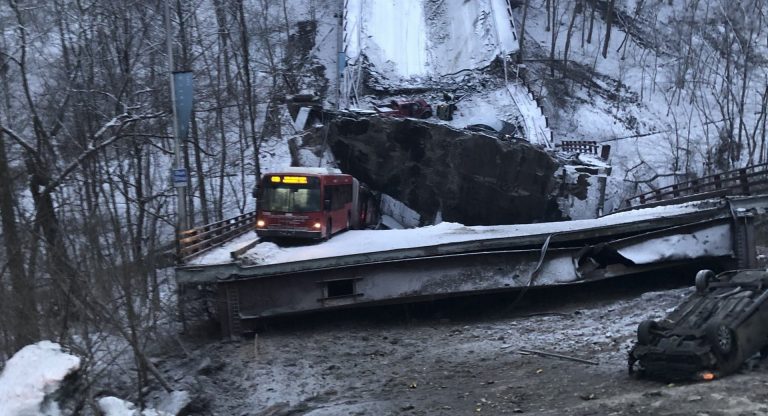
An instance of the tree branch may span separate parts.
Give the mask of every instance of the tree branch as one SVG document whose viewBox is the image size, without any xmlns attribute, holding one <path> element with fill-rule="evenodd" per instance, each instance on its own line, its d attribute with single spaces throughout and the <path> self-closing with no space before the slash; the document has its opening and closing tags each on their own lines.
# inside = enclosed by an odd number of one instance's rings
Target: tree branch
<svg viewBox="0 0 768 416">
<path fill-rule="evenodd" d="M 118 140 L 129 135 L 121 135 L 120 131 L 127 126 L 135 122 L 148 119 L 157 118 L 165 114 L 164 112 L 150 114 L 138 115 L 123 114 L 116 116 L 97 131 L 92 138 L 92 142 L 84 152 L 78 156 L 78 158 L 69 164 L 58 177 L 48 183 L 42 193 L 50 193 L 63 182 L 63 180 L 89 157 L 100 150 L 112 144 Z M 117 133 L 111 137 L 97 144 L 93 144 L 112 127 L 117 127 Z"/>
<path fill-rule="evenodd" d="M 38 150 L 27 141 L 19 134 L 7 127 L 0 123 L 0 129 L 11 137 L 15 141 L 23 147 L 29 152 L 36 156 Z"/>
</svg>

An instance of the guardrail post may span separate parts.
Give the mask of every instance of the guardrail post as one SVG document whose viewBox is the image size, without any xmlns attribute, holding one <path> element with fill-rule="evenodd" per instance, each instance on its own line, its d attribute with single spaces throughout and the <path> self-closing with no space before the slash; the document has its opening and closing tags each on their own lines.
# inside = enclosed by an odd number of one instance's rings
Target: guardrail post
<svg viewBox="0 0 768 416">
<path fill-rule="evenodd" d="M 654 190 L 654 197 L 656 201 L 661 201 L 662 199 L 661 191 L 659 189 L 655 189 L 657 190 Z"/>
<path fill-rule="evenodd" d="M 674 184 L 673 183 L 672 188 L 673 197 L 679 197 L 680 195 L 679 188 L 678 184 Z"/>
<path fill-rule="evenodd" d="M 739 172 L 739 179 L 741 187 L 742 192 L 748 195 L 750 191 L 749 187 L 749 183 L 747 175 L 747 170 L 745 169 L 740 169 Z"/>
<path fill-rule="evenodd" d="M 721 189 L 722 187 L 722 180 L 720 175 L 718 174 L 717 173 L 714 177 L 715 190 L 716 189 Z"/>
<path fill-rule="evenodd" d="M 699 184 L 699 180 L 698 179 L 694 179 L 690 181 L 691 185 L 693 194 L 694 193 L 698 193 L 700 190 Z"/>
<path fill-rule="evenodd" d="M 608 160 L 610 155 L 611 145 L 602 145 L 601 149 L 600 158 L 606 161 Z"/>
</svg>

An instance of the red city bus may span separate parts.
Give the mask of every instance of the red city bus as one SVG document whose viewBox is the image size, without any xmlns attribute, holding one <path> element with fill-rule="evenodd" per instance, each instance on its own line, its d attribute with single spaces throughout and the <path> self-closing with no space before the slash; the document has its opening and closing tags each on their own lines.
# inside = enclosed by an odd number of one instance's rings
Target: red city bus
<svg viewBox="0 0 768 416">
<path fill-rule="evenodd" d="M 339 169 L 292 167 L 280 172 L 263 174 L 257 201 L 257 212 L 256 233 L 261 237 L 286 237 L 316 239 L 328 239 L 334 234 L 347 229 L 359 228 L 368 224 L 370 198 L 361 195 L 359 182 L 350 175 L 342 174 Z"/>
</svg>

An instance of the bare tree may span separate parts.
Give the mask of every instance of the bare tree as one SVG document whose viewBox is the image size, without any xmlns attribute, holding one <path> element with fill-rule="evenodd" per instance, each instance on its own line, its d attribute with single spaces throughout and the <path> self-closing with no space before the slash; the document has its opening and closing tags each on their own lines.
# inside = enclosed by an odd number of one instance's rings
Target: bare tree
<svg viewBox="0 0 768 416">
<path fill-rule="evenodd" d="M 526 25 L 529 4 L 530 0 L 525 0 L 523 4 L 523 12 L 521 22 L 521 26 L 519 38 L 519 51 L 517 55 L 517 63 L 520 64 L 522 63 L 525 52 Z"/>
<path fill-rule="evenodd" d="M 606 16 L 606 33 L 603 46 L 602 53 L 603 58 L 607 58 L 608 50 L 611 34 L 613 21 L 614 9 L 615 0 L 609 0 L 607 5 Z"/>
<path fill-rule="evenodd" d="M 27 275 L 24 263 L 26 257 L 21 249 L 21 239 L 17 225 L 17 219 L 15 211 L 16 199 L 13 190 L 14 179 L 10 171 L 5 149 L 4 132 L 0 128 L 0 218 L 2 226 L 2 235 L 12 287 L 11 299 L 3 299 L 3 303 L 11 304 L 11 330 L 13 334 L 13 349 L 18 350 L 26 345 L 39 339 L 40 335 L 38 324 L 39 319 L 37 308 L 34 277 Z"/>
<path fill-rule="evenodd" d="M 567 71 L 568 60 L 568 56 L 570 48 L 573 30 L 574 25 L 576 20 L 576 16 L 579 10 L 583 10 L 583 1 L 579 1 L 574 3 L 572 8 L 566 35 L 566 41 L 564 49 L 563 58 L 563 71 Z"/>
</svg>

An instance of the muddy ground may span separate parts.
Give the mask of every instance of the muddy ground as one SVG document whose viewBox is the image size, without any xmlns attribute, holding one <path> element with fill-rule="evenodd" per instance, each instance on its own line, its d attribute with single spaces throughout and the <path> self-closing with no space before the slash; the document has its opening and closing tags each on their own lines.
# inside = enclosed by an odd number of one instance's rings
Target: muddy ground
<svg viewBox="0 0 768 416">
<path fill-rule="evenodd" d="M 234 342 L 187 340 L 190 355 L 179 354 L 160 364 L 175 381 L 198 395 L 193 414 L 240 415 L 471 415 L 484 414 L 587 415 L 768 415 L 768 366 L 754 358 L 739 374 L 711 382 L 673 385 L 631 378 L 627 373 L 627 352 L 634 340 L 637 324 L 644 319 L 662 317 L 691 291 L 679 280 L 640 282 L 628 280 L 558 289 L 530 291 L 518 302 L 516 294 L 428 303 L 414 306 L 396 306 L 296 318 L 283 322 L 268 323 L 257 335 Z M 523 347 L 596 361 L 597 365 L 522 353 Z"/>
</svg>

